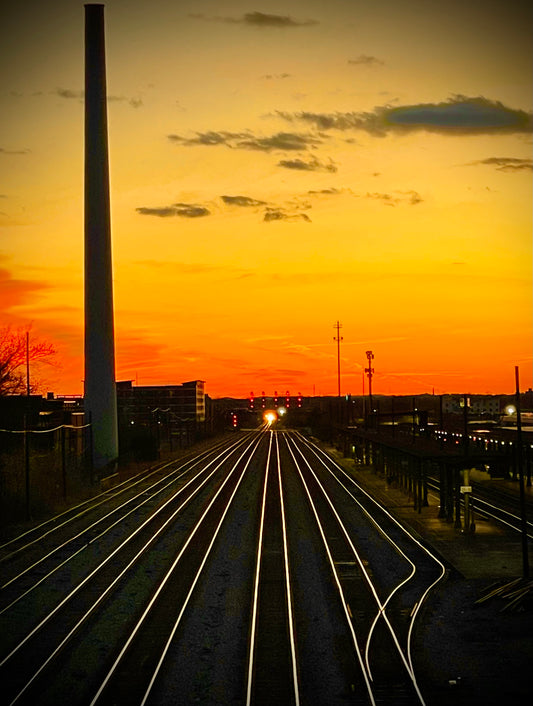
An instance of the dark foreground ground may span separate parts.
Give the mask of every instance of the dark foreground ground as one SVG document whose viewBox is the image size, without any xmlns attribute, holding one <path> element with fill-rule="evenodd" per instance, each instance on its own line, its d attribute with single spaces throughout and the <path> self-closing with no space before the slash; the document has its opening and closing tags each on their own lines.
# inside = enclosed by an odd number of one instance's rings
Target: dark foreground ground
<svg viewBox="0 0 533 706">
<path fill-rule="evenodd" d="M 340 458 L 336 450 L 328 448 L 328 452 L 368 491 L 437 553 L 448 568 L 446 576 L 430 595 L 422 609 L 413 639 L 413 661 L 419 684 L 427 706 L 530 706 L 533 702 L 533 579 L 528 593 L 517 608 L 511 609 L 509 599 L 501 596 L 478 602 L 498 586 L 505 586 L 523 576 L 523 562 L 520 536 L 477 517 L 476 533 L 469 536 L 438 517 L 438 498 L 429 496 L 429 505 L 419 513 L 413 510 L 411 499 L 402 490 L 389 485 L 370 467 L 356 466 L 352 460 Z M 120 472 L 120 481 L 143 470 L 137 463 Z M 530 575 L 533 576 L 533 547 L 530 541 L 529 559 Z M 533 488 L 526 488 L 527 496 L 533 496 Z M 7 534 L 13 534 L 14 528 L 3 528 Z"/>
<path fill-rule="evenodd" d="M 493 590 L 523 577 L 523 560 L 520 536 L 479 518 L 474 535 L 467 535 L 438 517 L 438 498 L 429 496 L 430 505 L 418 513 L 413 510 L 411 501 L 403 491 L 390 486 L 369 467 L 354 466 L 353 461 L 338 459 L 356 480 L 385 505 L 405 524 L 410 526 L 424 543 L 434 549 L 449 569 L 446 576 L 430 596 L 422 610 L 414 639 L 414 666 L 427 706 L 522 706 L 533 704 L 533 580 L 526 595 L 518 607 L 510 608 L 510 599 L 501 595 L 477 603 Z M 529 564 L 533 571 L 533 549 L 530 541 Z M 525 490 L 531 496 L 532 488 Z"/>
</svg>

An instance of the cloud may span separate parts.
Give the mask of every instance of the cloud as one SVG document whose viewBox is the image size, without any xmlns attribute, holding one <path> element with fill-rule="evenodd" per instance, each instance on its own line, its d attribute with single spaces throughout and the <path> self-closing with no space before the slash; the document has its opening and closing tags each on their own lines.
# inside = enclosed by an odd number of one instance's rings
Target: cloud
<svg viewBox="0 0 533 706">
<path fill-rule="evenodd" d="M 239 17 L 232 17 L 212 16 L 210 17 L 200 13 L 189 14 L 190 18 L 213 22 L 220 22 L 232 24 L 240 24 L 262 28 L 268 27 L 283 28 L 290 28 L 306 26 L 312 26 L 319 23 L 315 20 L 297 20 L 289 16 L 270 14 L 254 11 L 256 12 L 247 13 Z"/>
<path fill-rule="evenodd" d="M 83 102 L 85 98 L 85 90 L 76 90 L 59 87 L 52 93 L 62 98 L 78 100 Z M 107 95 L 107 102 L 126 102 L 134 108 L 142 107 L 143 103 L 142 99 L 138 98 L 129 98 L 125 96 Z"/>
<path fill-rule="evenodd" d="M 106 99 L 110 102 L 126 102 L 134 108 L 138 108 L 143 106 L 143 102 L 141 98 L 130 98 L 123 96 L 108 95 Z"/>
<path fill-rule="evenodd" d="M 170 141 L 187 146 L 192 146 L 201 145 L 205 146 L 226 145 L 230 147 L 235 139 L 241 139 L 249 137 L 249 133 L 235 133 L 224 131 L 208 131 L 206 132 L 196 133 L 196 137 L 190 138 L 186 138 L 175 134 L 171 134 L 167 136 Z"/>
<path fill-rule="evenodd" d="M 249 207 L 265 205 L 266 202 L 249 197 L 240 195 L 235 196 L 223 195 L 220 197 L 224 203 L 231 206 Z"/>
<path fill-rule="evenodd" d="M 323 140 L 309 134 L 282 132 L 266 137 L 255 136 L 249 132 L 242 132 L 238 133 L 223 131 L 197 132 L 195 137 L 188 138 L 173 134 L 167 135 L 168 140 L 186 146 L 214 146 L 223 145 L 235 149 L 247 149 L 268 152 L 273 150 L 288 151 L 299 151 L 322 144 Z"/>
<path fill-rule="evenodd" d="M 381 201 L 384 205 L 395 206 L 404 203 L 413 206 L 423 202 L 423 200 L 419 193 L 413 190 L 405 191 L 396 190 L 392 194 L 375 192 L 366 194 L 366 198 L 373 199 Z M 399 196 L 394 195 L 399 193 Z"/>
<path fill-rule="evenodd" d="M 170 206 L 158 207 L 140 207 L 136 208 L 136 212 L 142 215 L 154 216 L 162 218 L 180 216 L 178 217 L 194 218 L 206 216 L 210 215 L 210 211 L 206 207 L 195 204 L 177 203 Z"/>
<path fill-rule="evenodd" d="M 399 106 L 378 106 L 371 112 L 352 112 L 316 113 L 305 111 L 297 113 L 277 112 L 278 116 L 290 122 L 298 121 L 312 124 L 321 130 L 361 130 L 373 135 L 382 137 L 389 133 L 407 133 L 422 130 L 441 134 L 462 135 L 507 133 L 507 134 L 530 133 L 533 129 L 533 114 L 521 110 L 509 108 L 500 102 L 481 97 L 469 97 L 456 94 L 446 101 L 438 103 L 427 103 Z"/>
<path fill-rule="evenodd" d="M 279 221 L 286 221 L 303 220 L 307 222 L 311 222 L 311 219 L 304 213 L 289 213 L 286 209 L 279 207 L 268 207 L 265 211 L 263 220 L 266 222 Z"/>
<path fill-rule="evenodd" d="M 280 166 L 289 169 L 304 171 L 320 171 L 337 172 L 337 168 L 333 162 L 325 163 L 319 161 L 318 159 L 314 158 L 309 161 L 305 161 L 301 159 L 297 158 L 292 160 L 280 160 L 277 166 Z"/>
<path fill-rule="evenodd" d="M 62 98 L 69 99 L 74 99 L 83 100 L 85 96 L 85 92 L 82 90 L 75 90 L 63 88 L 58 87 L 54 92 L 57 95 Z"/>
<path fill-rule="evenodd" d="M 341 193 L 342 193 L 343 189 L 340 189 L 333 187 L 329 188 L 327 188 L 319 190 L 309 190 L 307 193 L 311 195 L 337 195 Z"/>
<path fill-rule="evenodd" d="M 348 60 L 348 64 L 355 65 L 362 65 L 372 67 L 384 65 L 383 61 L 375 57 L 362 54 L 355 59 Z"/>
<path fill-rule="evenodd" d="M 205 216 L 210 215 L 210 211 L 206 207 L 194 204 L 178 203 L 173 205 L 176 209 L 176 215 L 178 216 L 190 218 L 202 217 Z"/>
<path fill-rule="evenodd" d="M 508 158 L 502 157 L 492 157 L 485 159 L 469 163 L 469 165 L 484 165 L 495 166 L 500 171 L 507 171 L 511 172 L 518 171 L 529 171 L 533 170 L 533 160 L 531 159 Z"/>
<path fill-rule="evenodd" d="M 24 155 L 29 153 L 29 149 L 17 150 L 11 150 L 3 148 L 0 147 L 0 154 L 11 155 Z"/>
<path fill-rule="evenodd" d="M 310 204 L 296 200 L 279 205 L 271 204 L 265 201 L 242 195 L 221 195 L 220 198 L 227 207 L 250 208 L 257 208 L 262 207 L 263 220 L 267 222 L 283 220 L 290 221 L 299 220 L 312 221 L 309 217 L 301 211 L 311 208 Z M 163 218 L 183 217 L 190 218 L 196 218 L 211 215 L 211 211 L 205 206 L 198 204 L 183 203 L 179 202 L 167 206 L 151 207 L 136 207 L 136 212 L 141 215 Z"/>
<path fill-rule="evenodd" d="M 260 77 L 262 79 L 270 80 L 277 79 L 283 79 L 291 77 L 291 74 L 287 73 L 283 73 L 279 74 L 267 74 Z"/>
<path fill-rule="evenodd" d="M 416 205 L 419 203 L 423 202 L 423 200 L 419 193 L 415 191 L 408 191 L 404 192 L 400 192 L 398 193 L 403 193 L 407 195 L 409 197 L 408 201 L 410 205 Z"/>
<path fill-rule="evenodd" d="M 256 137 L 241 141 L 234 146 L 239 148 L 256 150 L 268 152 L 272 150 L 289 151 L 300 151 L 317 145 L 322 144 L 322 140 L 310 135 L 295 133 L 281 132 L 269 137 Z"/>
<path fill-rule="evenodd" d="M 136 208 L 136 212 L 142 215 L 158 216 L 162 218 L 167 217 L 174 217 L 176 214 L 176 209 L 171 206 L 167 207 L 140 207 Z"/>
</svg>

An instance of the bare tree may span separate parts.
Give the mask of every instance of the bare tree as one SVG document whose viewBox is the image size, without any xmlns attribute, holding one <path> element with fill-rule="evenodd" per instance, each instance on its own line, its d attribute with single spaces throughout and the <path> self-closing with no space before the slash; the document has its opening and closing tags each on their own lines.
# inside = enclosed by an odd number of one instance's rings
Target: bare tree
<svg viewBox="0 0 533 706">
<path fill-rule="evenodd" d="M 0 329 L 0 396 L 24 394 L 27 390 L 27 372 L 26 367 L 28 362 L 33 363 L 51 362 L 56 353 L 52 344 L 38 340 L 33 342 L 30 336 L 28 345 L 28 335 L 31 329 L 22 327 L 14 328 L 7 326 Z M 30 392 L 35 392 L 38 385 L 30 381 Z"/>
</svg>

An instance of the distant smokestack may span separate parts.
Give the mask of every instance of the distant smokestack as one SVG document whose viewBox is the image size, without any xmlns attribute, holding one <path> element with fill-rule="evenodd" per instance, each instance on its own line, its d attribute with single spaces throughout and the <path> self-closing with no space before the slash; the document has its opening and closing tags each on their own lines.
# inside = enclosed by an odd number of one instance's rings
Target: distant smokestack
<svg viewBox="0 0 533 706">
<path fill-rule="evenodd" d="M 93 461 L 96 469 L 100 469 L 118 459 L 118 435 L 115 375 L 113 301 L 108 152 L 106 86 L 104 17 L 104 5 L 88 3 L 85 7 L 85 395 L 85 409 L 92 423 Z"/>
</svg>

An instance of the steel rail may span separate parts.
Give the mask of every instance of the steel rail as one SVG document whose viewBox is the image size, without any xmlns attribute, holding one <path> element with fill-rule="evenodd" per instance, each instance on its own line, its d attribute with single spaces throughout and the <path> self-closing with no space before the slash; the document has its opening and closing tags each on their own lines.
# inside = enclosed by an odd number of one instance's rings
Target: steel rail
<svg viewBox="0 0 533 706">
<path fill-rule="evenodd" d="M 475 500 L 474 510 L 477 515 L 481 515 L 494 520 L 519 533 L 523 531 L 521 525 L 522 521 L 521 517 L 482 498 L 478 495 L 474 495 L 474 502 Z M 440 492 L 440 484 L 438 480 L 430 477 L 428 480 L 428 487 Z M 533 522 L 527 519 L 527 525 L 532 533 L 527 534 L 528 539 L 533 540 Z M 432 496 L 440 500 L 440 494 Z M 463 498 L 460 504 L 464 504 Z M 514 520 L 518 524 L 512 524 Z M 504 519 L 506 517 L 510 518 L 510 520 Z M 485 508 L 490 508 L 493 512 Z"/>
<path fill-rule="evenodd" d="M 160 493 L 165 490 L 200 463 L 206 460 L 204 458 L 195 463 L 178 477 L 173 480 L 137 506 L 121 517 L 102 532 L 94 537 L 89 541 L 33 584 L 5 607 L 0 610 L 0 615 L 6 612 L 37 588 L 44 582 L 50 578 L 60 569 L 83 552 L 88 549 L 90 545 L 100 539 L 122 522 L 130 515 L 134 513 Z M 194 476 L 171 497 L 176 498 L 205 472 L 209 466 L 206 466 Z M 213 461 L 217 460 L 220 456 L 231 451 L 242 443 L 242 439 L 219 454 Z M 27 569 L 5 584 L 1 588 L 5 588 L 30 570 Z M 88 530 L 94 526 L 91 525 L 75 537 L 83 535 Z M 34 568 L 43 560 L 40 560 L 29 568 Z M 53 551 L 43 558 L 49 558 L 55 551 Z M 138 497 L 145 495 L 145 491 L 142 492 Z M 119 507 L 124 507 L 127 503 Z M 60 545 L 59 550 L 64 545 Z M 66 541 L 65 545 L 70 542 Z"/>
<path fill-rule="evenodd" d="M 299 447 L 295 443 L 295 447 L 299 452 L 315 479 L 323 495 L 330 507 L 344 536 L 354 555 L 378 608 L 378 611 L 373 621 L 372 630 L 367 637 L 365 652 L 365 664 L 368 672 L 369 678 L 373 681 L 372 673 L 368 659 L 370 648 L 370 642 L 375 624 L 380 617 L 384 620 L 389 630 L 393 643 L 408 674 L 421 704 L 425 706 L 424 700 L 418 686 L 414 673 L 408 659 L 402 649 L 396 632 L 386 612 L 386 604 L 381 601 L 375 586 L 358 551 L 355 546 L 345 525 L 337 511 L 330 497 L 325 488 Z M 400 586 L 403 586 L 414 575 L 414 571 L 406 580 L 401 582 Z M 387 540 L 396 545 L 388 536 Z M 382 535 L 387 536 L 384 530 Z"/>
<path fill-rule="evenodd" d="M 173 627 L 170 636 L 167 641 L 143 698 L 142 705 L 146 702 L 180 621 L 217 536 L 224 519 L 256 449 L 261 441 L 260 437 L 251 442 L 237 460 L 223 482 L 214 495 L 190 534 L 188 538 L 157 588 L 149 602 L 126 641 L 90 703 L 91 706 L 97 703 L 133 640 L 139 631 L 156 602 L 163 589 L 179 563 L 183 555 L 223 489 L 250 448 L 255 445 L 246 464 L 228 501 L 202 560 L 200 568 L 197 573 L 181 608 L 178 618 Z"/>
<path fill-rule="evenodd" d="M 369 493 L 359 484 L 338 464 L 325 452 L 319 447 L 300 435 L 303 442 L 319 459 L 324 458 L 354 486 L 373 504 L 395 525 L 417 546 L 425 553 L 436 563 L 440 570 L 440 574 L 425 590 L 411 613 L 407 641 L 406 657 L 409 663 L 413 676 L 416 681 L 412 661 L 412 637 L 415 621 L 424 602 L 431 591 L 442 579 L 446 573 L 446 568 L 439 558 L 435 555 L 411 532 Z"/>
<path fill-rule="evenodd" d="M 107 595 L 115 588 L 120 580 L 131 568 L 153 542 L 175 518 L 187 503 L 227 460 L 226 457 L 217 465 L 209 475 L 173 513 L 157 531 L 150 538 L 130 561 L 123 570 L 119 573 L 78 621 L 57 646 L 48 656 L 10 703 L 11 706 L 17 702 L 27 691 L 39 676 L 65 647 L 81 626 L 102 602 Z M 105 564 L 143 528 L 149 523 L 154 516 L 147 520 L 131 535 L 109 556 L 64 599 L 43 621 L 14 648 L 0 664 L 0 668 L 39 630 L 43 627 L 56 612 L 91 578 L 95 575 L 100 568 Z M 159 513 L 173 499 L 169 499 L 154 515 Z"/>
<path fill-rule="evenodd" d="M 31 534 L 52 524 L 71 513 L 82 508 L 86 509 L 73 515 L 64 521 L 48 530 L 30 542 L 1 557 L 0 562 L 1 563 L 45 538 L 47 536 L 60 529 L 103 504 L 129 490 L 153 475 L 159 473 L 166 468 L 176 462 L 176 458 L 162 465 L 158 466 L 148 473 L 142 471 L 111 489 L 103 492 L 86 500 L 43 522 L 0 545 L 0 550 L 5 548 Z M 225 442 L 221 442 L 214 445 L 215 449 L 220 448 Z M 96 500 L 99 501 L 89 507 L 85 507 Z M 204 452 L 207 456 L 212 449 L 209 449 Z"/>
<path fill-rule="evenodd" d="M 56 571 L 89 547 L 93 543 L 101 538 L 131 515 L 182 478 L 185 474 L 204 461 L 215 451 L 204 453 L 201 457 L 190 459 L 176 469 L 147 488 L 115 508 L 105 515 L 86 527 L 57 546 L 38 560 L 13 577 L 1 586 L 0 590 L 3 590 L 48 559 L 72 542 L 79 538 L 139 498 L 145 499 L 102 531 L 93 537 L 80 548 L 43 577 L 30 588 L 6 607 L 0 610 L 0 615 L 48 578 Z M 225 448 L 228 450 L 240 444 L 241 440 Z M 159 486 L 163 486 L 147 497 L 146 494 Z M 174 475 L 171 481 L 167 480 Z"/>
<path fill-rule="evenodd" d="M 61 650 L 76 631 L 115 586 L 118 582 L 137 561 L 148 548 L 175 518 L 183 508 L 199 491 L 225 462 L 228 458 L 224 458 L 204 479 L 201 483 L 179 506 L 156 532 L 152 534 L 147 541 L 106 589 L 101 592 L 97 600 L 90 608 L 78 621 L 74 627 L 61 642 L 48 658 L 41 666 L 24 689 L 17 696 L 13 704 L 19 697 L 49 663 Z M 61 608 L 70 600 L 106 565 L 136 536 L 152 522 L 164 509 L 174 501 L 175 497 L 173 495 L 136 529 L 87 576 L 62 599 L 59 604 L 28 633 L 0 662 L 0 667 L 4 666 L 26 643 L 40 631 Z M 213 465 L 222 453 L 217 458 L 212 460 L 209 465 Z M 175 493 L 176 497 L 183 489 Z"/>
<path fill-rule="evenodd" d="M 364 506 L 330 469 L 327 466 L 320 457 L 316 457 L 331 475 L 334 479 L 349 496 L 381 535 L 410 566 L 411 570 L 409 575 L 395 586 L 383 602 L 382 607 L 375 616 L 368 634 L 365 650 L 365 661 L 372 679 L 372 674 L 370 664 L 370 648 L 373 635 L 376 626 L 380 618 L 385 615 L 386 608 L 396 593 L 413 579 L 417 570 L 416 565 L 406 554 L 397 542 L 393 539 Z M 411 677 L 414 678 L 414 671 Z M 408 654 L 406 656 L 409 662 Z"/>
<path fill-rule="evenodd" d="M 278 479 L 280 498 L 281 513 L 283 540 L 286 598 L 288 610 L 289 634 L 290 640 L 292 669 L 293 687 L 295 706 L 299 706 L 300 702 L 299 691 L 299 685 L 295 637 L 294 616 L 292 601 L 292 593 L 289 566 L 288 540 L 287 535 L 287 527 L 285 509 L 283 490 L 280 453 L 278 437 L 276 433 L 276 452 L 278 472 Z"/>
<path fill-rule="evenodd" d="M 334 561 L 320 517 L 311 493 L 303 474 L 299 463 L 286 437 L 285 441 L 301 480 L 318 528 L 329 563 L 346 619 L 351 636 L 357 658 L 367 691 L 368 697 L 372 706 L 376 706 L 376 701 L 370 677 L 367 670 L 357 636 L 354 628 L 350 609 Z"/>
<path fill-rule="evenodd" d="M 261 506 L 260 522 L 256 554 L 254 584 L 252 604 L 252 611 L 250 637 L 250 642 L 248 652 L 247 686 L 246 691 L 246 706 L 251 706 L 254 660 L 258 610 L 259 589 L 259 585 L 261 566 L 262 550 L 265 522 L 267 490 L 270 463 L 272 448 L 273 436 L 271 431 L 269 438 L 269 444 L 266 463 L 265 477 L 263 485 L 263 492 Z"/>
<path fill-rule="evenodd" d="M 147 700 L 162 666 L 186 608 L 197 583 L 220 530 L 223 522 L 234 499 L 241 483 L 253 458 L 253 456 L 262 440 L 258 439 L 256 445 L 247 461 L 239 479 L 217 526 L 199 569 L 188 593 L 181 610 L 166 643 L 145 693 L 140 706 L 145 706 Z"/>
</svg>

